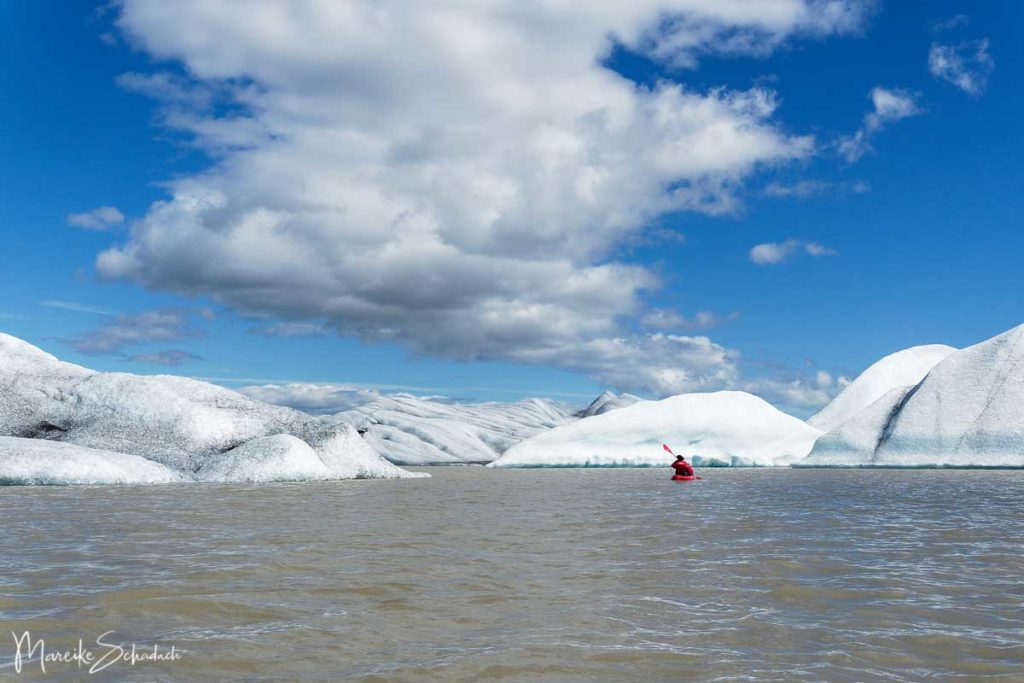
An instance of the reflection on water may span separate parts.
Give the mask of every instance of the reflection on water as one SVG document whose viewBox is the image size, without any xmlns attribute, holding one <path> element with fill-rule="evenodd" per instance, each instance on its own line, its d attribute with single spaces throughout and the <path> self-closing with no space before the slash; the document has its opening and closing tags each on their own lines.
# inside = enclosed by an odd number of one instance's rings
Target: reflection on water
<svg viewBox="0 0 1024 683">
<path fill-rule="evenodd" d="M 817 681 L 1024 680 L 1024 533 L 1021 529 L 1024 471 L 705 470 L 702 483 L 672 483 L 664 472 L 646 470 L 491 470 L 465 467 L 433 469 L 434 479 L 257 486 L 238 485 L 0 489 L 5 551 L 0 557 L 0 680 L 44 680 L 36 667 L 17 676 L 10 665 L 16 648 L 8 631 L 30 631 L 54 649 L 116 629 L 118 639 L 186 651 L 177 662 L 117 666 L 87 677 L 71 665 L 50 665 L 47 680 L 300 681 Z"/>
</svg>

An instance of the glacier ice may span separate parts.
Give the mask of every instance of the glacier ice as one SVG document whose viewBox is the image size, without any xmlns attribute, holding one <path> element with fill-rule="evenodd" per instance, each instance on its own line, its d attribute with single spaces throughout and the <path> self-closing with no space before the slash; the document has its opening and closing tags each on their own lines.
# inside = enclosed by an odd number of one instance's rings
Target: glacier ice
<svg viewBox="0 0 1024 683">
<path fill-rule="evenodd" d="M 893 390 L 818 440 L 808 457 L 796 464 L 800 466 L 940 467 L 1024 467 L 1024 329 L 1022 325 L 986 341 L 950 354 L 933 367 L 921 381 L 912 387 Z"/>
<path fill-rule="evenodd" d="M 886 356 L 873 364 L 862 373 L 823 409 L 808 420 L 809 424 L 826 432 L 832 431 L 883 396 L 892 389 L 916 385 L 936 365 L 957 349 L 943 345 L 923 345 L 906 349 Z"/>
<path fill-rule="evenodd" d="M 843 467 L 866 466 L 871 465 L 880 436 L 894 414 L 913 387 L 895 387 L 834 430 L 819 437 L 815 443 L 811 452 L 806 458 L 794 463 L 794 466 L 819 467 Z"/>
<path fill-rule="evenodd" d="M 279 434 L 274 436 L 258 437 L 217 456 L 208 458 L 198 469 L 196 476 L 199 480 L 224 482 L 255 482 L 316 480 L 329 479 L 331 473 L 312 448 L 305 442 L 291 435 Z"/>
<path fill-rule="evenodd" d="M 497 467 L 544 467 L 667 466 L 671 459 L 661 448 L 664 442 L 678 453 L 687 455 L 696 466 L 758 466 L 785 465 L 806 455 L 821 432 L 802 421 L 778 410 L 760 398 L 744 392 L 722 391 L 713 393 L 684 394 L 657 401 L 645 401 L 558 427 L 515 445 L 491 465 Z"/>
<path fill-rule="evenodd" d="M 644 400 L 634 395 L 627 393 L 619 394 L 609 391 L 604 391 L 579 414 L 580 417 L 590 417 L 606 413 L 619 408 L 625 407 Z"/>
<path fill-rule="evenodd" d="M 402 465 L 439 463 L 490 462 L 514 444 L 554 427 L 564 424 L 574 419 L 569 409 L 549 400 L 531 399 L 513 403 L 491 403 L 465 404 L 402 394 L 380 397 L 366 404 L 337 414 L 334 418 L 360 428 L 366 428 L 365 440 L 374 450 L 393 462 Z"/>
<path fill-rule="evenodd" d="M 409 476 L 406 472 L 376 454 L 347 423 L 336 419 L 311 416 L 296 410 L 262 403 L 225 388 L 195 380 L 173 376 L 142 376 L 124 373 L 101 373 L 63 362 L 33 346 L 8 335 L 0 334 L 0 436 L 20 437 L 69 444 L 105 451 L 138 456 L 162 465 L 190 479 L 213 459 L 255 439 L 286 433 L 308 443 L 333 478 Z"/>
<path fill-rule="evenodd" d="M 182 476 L 165 466 L 138 456 L 43 440 L 0 436 L 0 484 L 9 485 L 117 484 L 143 484 L 168 483 L 184 481 Z"/>
<path fill-rule="evenodd" d="M 1024 324 L 991 339 L 952 354 L 934 368 L 922 382 L 911 391 L 880 437 L 873 464 L 885 466 L 963 466 L 1024 467 Z"/>
</svg>

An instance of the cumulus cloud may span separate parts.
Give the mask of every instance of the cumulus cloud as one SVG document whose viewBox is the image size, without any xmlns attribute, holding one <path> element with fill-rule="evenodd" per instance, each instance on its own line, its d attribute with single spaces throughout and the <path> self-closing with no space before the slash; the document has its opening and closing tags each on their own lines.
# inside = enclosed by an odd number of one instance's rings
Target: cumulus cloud
<svg viewBox="0 0 1024 683">
<path fill-rule="evenodd" d="M 287 384 L 275 384 L 257 385 L 241 387 L 237 391 L 249 397 L 268 403 L 290 407 L 312 414 L 332 414 L 360 406 L 377 399 L 381 394 L 376 390 L 350 385 L 325 383 L 291 383 Z"/>
<path fill-rule="evenodd" d="M 555 366 L 579 372 L 598 382 L 626 391 L 648 392 L 660 396 L 664 396 L 693 391 L 712 391 L 734 386 L 739 377 L 739 353 L 717 344 L 707 337 L 654 333 L 629 337 L 601 337 L 571 342 L 551 343 L 520 348 L 510 354 L 510 359 L 522 362 Z"/>
<path fill-rule="evenodd" d="M 597 3 L 443 2 L 404 5 L 388 2 L 155 2 L 124 0 L 117 23 L 134 44 L 190 76 L 127 75 L 121 84 L 165 101 L 164 124 L 184 132 L 219 160 L 210 169 L 169 183 L 171 197 L 152 205 L 124 243 L 99 255 L 96 268 L 105 279 L 131 279 L 153 289 L 208 296 L 248 314 L 321 322 L 344 335 L 401 343 L 414 352 L 447 358 L 507 360 L 550 364 L 607 379 L 621 367 L 644 365 L 651 388 L 683 385 L 667 375 L 672 363 L 696 362 L 675 371 L 698 387 L 709 372 L 699 344 L 628 336 L 624 322 L 644 315 L 644 293 L 659 286 L 655 272 L 612 256 L 621 245 L 642 237 L 660 215 L 681 210 L 717 214 L 735 210 L 740 184 L 760 169 L 806 157 L 816 149 L 812 137 L 788 133 L 773 120 L 777 97 L 767 89 L 698 91 L 668 82 L 642 87 L 601 66 L 617 42 L 669 65 L 693 65 L 702 53 L 757 54 L 796 37 L 859 31 L 870 4 L 853 0 L 783 0 L 753 3 L 736 0 L 647 0 Z"/>
<path fill-rule="evenodd" d="M 149 74 L 129 72 L 120 75 L 117 79 L 117 84 L 127 90 L 142 94 L 167 104 L 190 109 L 206 110 L 214 103 L 214 95 L 208 87 L 196 84 L 181 75 L 166 71 Z"/>
<path fill-rule="evenodd" d="M 735 312 L 723 316 L 708 311 L 699 311 L 691 317 L 685 316 L 677 311 L 669 309 L 652 309 L 640 318 L 641 326 L 661 330 L 701 330 L 713 328 L 727 322 L 733 321 L 739 318 L 739 314 Z"/>
<path fill-rule="evenodd" d="M 747 380 L 741 383 L 740 388 L 760 396 L 785 411 L 803 418 L 808 417 L 825 406 L 851 382 L 850 378 L 843 376 L 834 379 L 831 374 L 823 370 L 818 370 L 811 376 L 800 375 L 780 378 L 762 378 Z"/>
<path fill-rule="evenodd" d="M 88 230 L 97 231 L 109 230 L 123 223 L 125 218 L 121 211 L 111 206 L 102 206 L 91 210 L 80 213 L 70 213 L 66 218 L 67 223 L 72 226 Z"/>
<path fill-rule="evenodd" d="M 873 137 L 890 123 L 920 114 L 922 110 L 918 105 L 916 95 L 904 90 L 876 87 L 870 92 L 873 108 L 865 117 L 862 127 L 853 135 L 840 140 L 838 147 L 840 154 L 850 163 L 855 162 L 872 149 L 870 142 Z"/>
<path fill-rule="evenodd" d="M 815 257 L 837 255 L 837 251 L 815 242 L 796 239 L 788 239 L 780 243 L 764 243 L 756 245 L 750 250 L 749 255 L 752 262 L 759 265 L 769 265 L 781 263 L 788 260 L 801 253 L 805 253 Z"/>
<path fill-rule="evenodd" d="M 987 88 L 988 80 L 995 68 L 995 63 L 988 51 L 990 41 L 986 38 L 978 40 L 964 42 L 954 45 L 944 45 L 935 43 L 931 45 L 928 58 L 929 70 L 933 77 L 951 83 L 967 94 L 974 96 L 981 96 Z"/>
<path fill-rule="evenodd" d="M 71 338 L 63 340 L 66 345 L 80 352 L 88 354 L 119 354 L 127 347 L 147 343 L 170 342 L 202 338 L 206 334 L 191 323 L 191 316 L 201 312 L 183 308 L 165 308 L 132 315 L 118 315 L 105 322 L 98 327 Z M 132 357 L 124 356 L 133 360 L 141 360 L 142 356 Z M 176 354 L 182 352 L 166 352 Z"/>
</svg>

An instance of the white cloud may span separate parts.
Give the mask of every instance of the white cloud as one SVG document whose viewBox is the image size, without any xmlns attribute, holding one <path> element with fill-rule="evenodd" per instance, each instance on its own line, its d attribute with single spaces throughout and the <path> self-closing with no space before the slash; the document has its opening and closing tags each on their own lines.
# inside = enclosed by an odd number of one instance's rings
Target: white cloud
<svg viewBox="0 0 1024 683">
<path fill-rule="evenodd" d="M 931 44 L 928 59 L 930 73 L 936 78 L 951 83 L 969 95 L 980 96 L 987 88 L 988 80 L 995 68 L 995 63 L 988 51 L 989 41 L 988 38 L 951 45 Z"/>
<path fill-rule="evenodd" d="M 760 169 L 806 157 L 815 150 L 812 137 L 789 134 L 773 121 L 777 97 L 767 89 L 695 91 L 669 82 L 640 87 L 600 65 L 617 41 L 666 63 L 689 66 L 705 53 L 759 54 L 792 38 L 857 31 L 870 4 L 853 0 L 642 0 L 594 3 L 444 2 L 405 4 L 386 2 L 153 2 L 125 0 L 117 23 L 133 42 L 159 60 L 178 61 L 194 81 L 132 74 L 121 83 L 164 100 L 166 124 L 188 133 L 219 160 L 211 169 L 170 183 L 171 198 L 153 205 L 124 244 L 100 254 L 96 268 L 105 279 L 132 279 L 154 289 L 209 296 L 246 314 L 277 316 L 293 321 L 320 320 L 343 334 L 401 343 L 418 353 L 450 358 L 507 360 L 553 364 L 603 378 L 619 375 L 613 357 L 630 366 L 647 364 L 649 387 L 684 386 L 665 374 L 673 363 L 695 362 L 676 371 L 699 387 L 707 357 L 679 351 L 686 344 L 627 336 L 622 322 L 644 315 L 643 293 L 660 285 L 654 272 L 610 256 L 666 213 L 685 210 L 719 214 L 737 208 L 736 188 Z M 209 92 L 233 106 L 208 107 Z"/>
<path fill-rule="evenodd" d="M 130 361 L 161 365 L 171 367 L 179 366 L 187 361 L 194 360 L 204 360 L 201 356 L 181 350 L 166 350 L 157 352 L 125 356 L 125 359 Z"/>
<path fill-rule="evenodd" d="M 148 96 L 174 106 L 204 110 L 211 106 L 214 100 L 214 95 L 208 87 L 196 85 L 184 77 L 167 71 L 148 74 L 129 72 L 120 75 L 116 82 L 124 89 Z"/>
<path fill-rule="evenodd" d="M 760 396 L 789 413 L 805 418 L 824 407 L 841 391 L 850 383 L 850 379 L 846 377 L 833 378 L 830 373 L 819 369 L 812 377 L 799 376 L 787 378 L 761 378 L 742 382 L 740 388 Z"/>
<path fill-rule="evenodd" d="M 81 304 L 74 302 L 68 302 L 56 300 L 47 300 L 39 302 L 41 306 L 75 312 L 106 316 L 113 316 L 117 314 L 112 311 L 94 306 Z"/>
<path fill-rule="evenodd" d="M 837 255 L 837 251 L 815 242 L 796 239 L 788 239 L 780 243 L 761 243 L 750 249 L 749 256 L 752 262 L 759 265 L 770 265 L 784 262 L 802 252 L 815 257 Z"/>
<path fill-rule="evenodd" d="M 738 353 L 717 344 L 703 336 L 689 336 L 656 333 L 629 337 L 605 337 L 520 348 L 510 353 L 511 359 L 527 363 L 549 365 L 564 368 L 582 373 L 599 383 L 610 385 L 624 391 L 639 391 L 664 396 L 693 391 L 712 391 L 734 386 L 739 378 Z"/>
<path fill-rule="evenodd" d="M 66 218 L 68 224 L 77 227 L 88 230 L 99 231 L 109 230 L 123 223 L 125 218 L 121 211 L 111 206 L 103 206 L 81 213 L 71 213 Z"/>
<path fill-rule="evenodd" d="M 814 242 L 808 242 L 803 245 L 805 250 L 809 255 L 817 257 L 822 256 L 839 255 L 836 250 Z"/>
<path fill-rule="evenodd" d="M 870 185 L 864 181 L 836 182 L 817 179 L 804 179 L 789 184 L 775 181 L 768 184 L 761 190 L 760 194 L 765 197 L 782 199 L 791 198 L 806 199 L 817 195 L 828 194 L 844 195 L 849 194 L 860 194 L 870 191 Z"/>
<path fill-rule="evenodd" d="M 677 311 L 669 309 L 651 309 L 640 318 L 640 322 L 644 327 L 661 330 L 701 330 L 708 329 L 739 318 L 739 314 L 734 312 L 724 316 L 705 311 L 699 311 L 691 317 L 685 316 Z"/>
<path fill-rule="evenodd" d="M 299 337 L 303 336 L 312 337 L 320 337 L 324 336 L 328 333 L 328 329 L 322 324 L 311 322 L 281 322 L 275 324 L 264 326 L 250 330 L 250 334 L 261 335 L 275 337 Z"/>
<path fill-rule="evenodd" d="M 866 115 L 862 126 L 854 135 L 841 139 L 838 146 L 840 154 L 850 163 L 855 162 L 872 149 L 870 139 L 890 123 L 923 113 L 917 102 L 917 96 L 905 90 L 891 89 L 877 87 L 872 90 L 870 95 L 874 109 Z"/>
<path fill-rule="evenodd" d="M 181 308 L 166 308 L 130 315 L 117 315 L 94 329 L 83 333 L 75 337 L 63 340 L 65 344 L 85 354 L 119 354 L 130 360 L 145 360 L 145 362 L 160 362 L 153 359 L 157 356 L 124 356 L 121 352 L 125 347 L 148 343 L 178 341 L 205 337 L 205 333 L 192 325 L 191 320 L 192 315 L 197 314 L 202 318 L 202 310 L 198 311 Z M 186 352 L 172 351 L 163 353 L 180 354 Z"/>
<path fill-rule="evenodd" d="M 969 15 L 960 14 L 947 19 L 935 22 L 932 26 L 932 31 L 938 33 L 954 29 L 961 26 L 965 26 L 969 24 Z"/>
<path fill-rule="evenodd" d="M 325 383 L 292 383 L 284 384 L 240 387 L 237 391 L 249 397 L 271 404 L 287 406 L 313 414 L 332 414 L 353 408 L 370 402 L 381 396 L 377 390 L 349 385 Z"/>
</svg>

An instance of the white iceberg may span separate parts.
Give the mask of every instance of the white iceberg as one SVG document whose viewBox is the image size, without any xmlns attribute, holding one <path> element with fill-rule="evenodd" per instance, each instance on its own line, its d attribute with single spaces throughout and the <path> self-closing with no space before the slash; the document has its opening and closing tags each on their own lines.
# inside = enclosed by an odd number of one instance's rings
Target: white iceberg
<svg viewBox="0 0 1024 683">
<path fill-rule="evenodd" d="M 257 482 L 323 480 L 331 478 L 331 472 L 307 443 L 290 435 L 280 434 L 272 436 L 256 438 L 224 453 L 212 456 L 202 464 L 196 474 L 197 478 L 204 481 L 231 482 Z"/>
<path fill-rule="evenodd" d="M 936 366 L 921 383 L 910 392 L 900 408 L 881 434 L 872 465 L 884 466 L 1024 467 L 1024 324 L 991 339 L 953 354 Z"/>
<path fill-rule="evenodd" d="M 344 421 L 308 415 L 297 410 L 265 404 L 219 386 L 176 376 L 142 376 L 123 373 L 100 373 L 63 362 L 29 344 L 0 333 L 0 435 L 39 439 L 138 456 L 161 464 L 190 479 L 211 459 L 255 439 L 281 434 L 296 436 L 313 448 L 333 478 L 406 476 L 405 472 L 374 453 Z"/>
<path fill-rule="evenodd" d="M 899 467 L 1024 467 L 1024 326 L 1020 326 L 994 338 L 951 354 L 931 369 L 923 380 L 913 387 L 893 390 L 838 428 L 820 438 L 807 458 L 796 466 Z"/>
<path fill-rule="evenodd" d="M 624 393 L 618 395 L 610 391 L 605 391 L 589 404 L 587 408 L 580 412 L 578 416 L 584 418 L 602 414 L 640 402 L 644 399 L 628 393 Z"/>
<path fill-rule="evenodd" d="M 146 484 L 169 483 L 184 481 L 183 477 L 165 466 L 138 456 L 43 440 L 0 436 L 0 485 L 58 485 L 81 484 Z"/>
<path fill-rule="evenodd" d="M 532 399 L 510 404 L 506 403 L 464 404 L 403 394 L 380 397 L 371 402 L 337 414 L 335 419 L 366 430 L 364 437 L 373 449 L 392 462 L 402 465 L 417 465 L 442 463 L 491 462 L 515 443 L 574 420 L 571 410 L 551 401 Z"/>
<path fill-rule="evenodd" d="M 393 478 L 413 478 L 430 477 L 427 473 L 411 472 L 403 469 L 385 459 L 375 451 L 367 441 L 358 434 L 354 428 L 346 424 L 340 424 L 327 429 L 319 435 L 314 435 L 310 440 L 318 456 L 331 473 L 331 478 L 338 479 Z"/>
<path fill-rule="evenodd" d="M 893 389 L 912 386 L 920 382 L 934 366 L 956 351 L 953 347 L 942 345 L 923 345 L 906 349 L 886 356 L 873 364 L 862 373 L 822 410 L 808 420 L 809 424 L 826 432 L 834 430 Z"/>
<path fill-rule="evenodd" d="M 676 453 L 688 455 L 696 466 L 762 466 L 785 465 L 805 456 L 821 432 L 802 421 L 778 410 L 760 398 L 744 392 L 722 391 L 714 393 L 685 394 L 658 401 L 644 401 L 553 429 L 514 446 L 490 466 L 497 467 L 567 467 L 668 466 L 672 459 L 662 449 L 662 443 L 670 445 Z"/>
<path fill-rule="evenodd" d="M 880 436 L 913 387 L 898 387 L 891 390 L 836 429 L 819 437 L 808 457 L 795 463 L 795 467 L 847 467 L 870 466 L 874 459 Z"/>
</svg>

